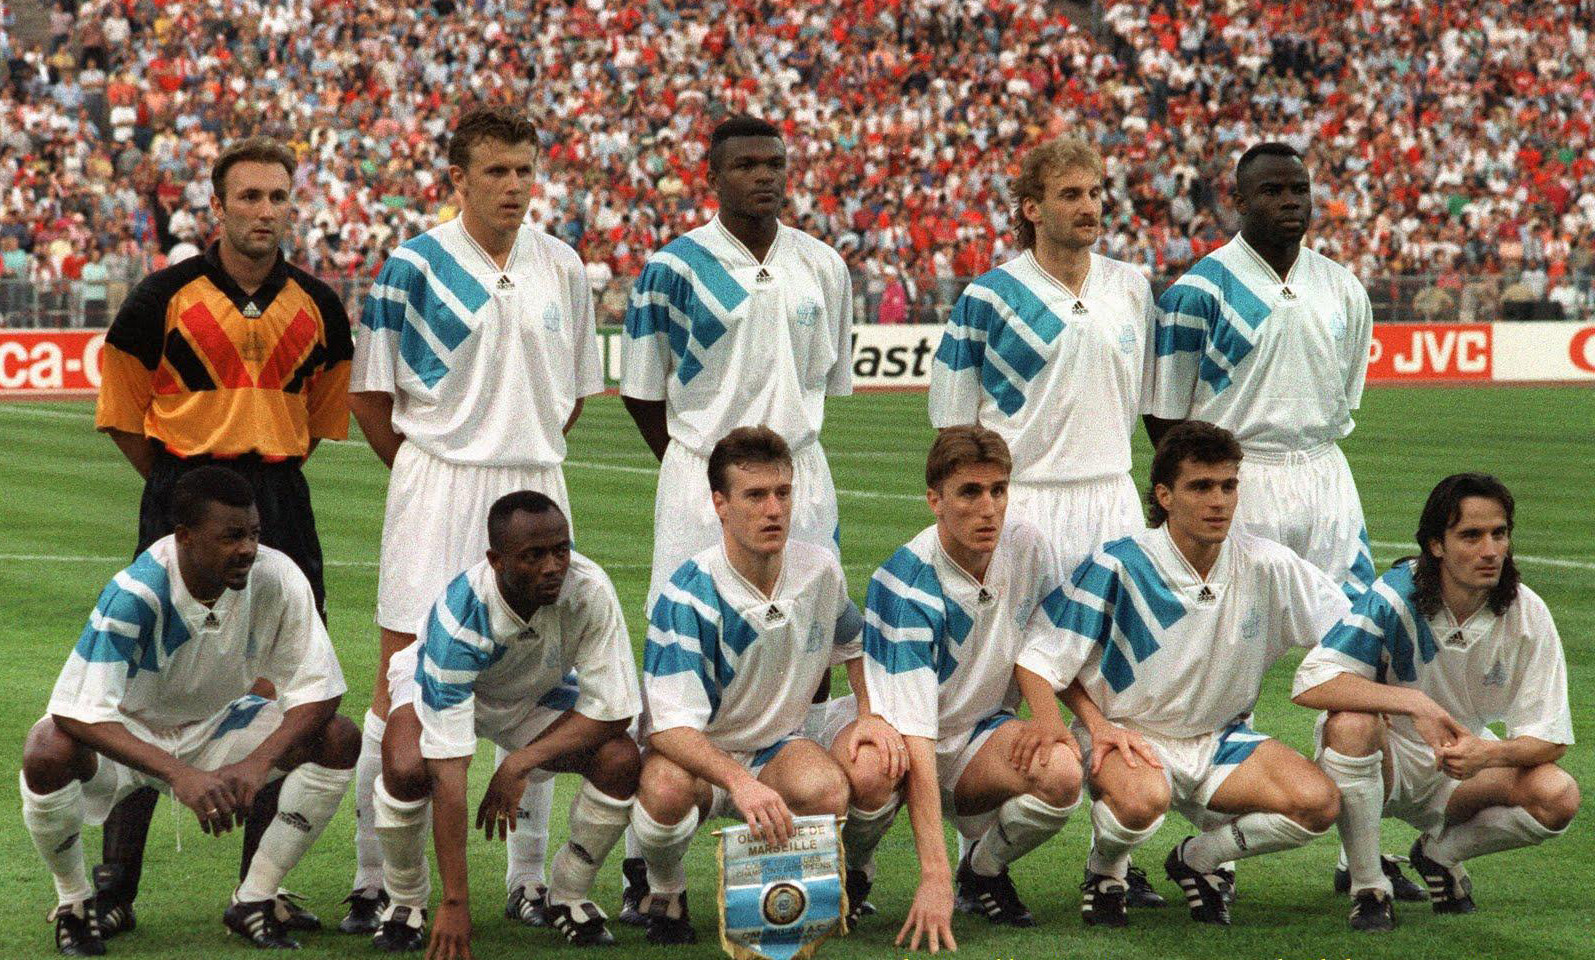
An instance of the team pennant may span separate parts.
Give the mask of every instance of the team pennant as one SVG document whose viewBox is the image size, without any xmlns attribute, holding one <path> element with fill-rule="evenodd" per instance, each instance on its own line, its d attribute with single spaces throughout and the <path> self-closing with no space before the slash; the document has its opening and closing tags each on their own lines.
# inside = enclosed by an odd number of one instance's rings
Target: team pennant
<svg viewBox="0 0 1595 960">
<path fill-rule="evenodd" d="M 744 824 L 718 831 L 719 895 L 722 947 L 733 960 L 801 960 L 813 955 L 820 943 L 838 931 L 845 933 L 846 896 L 843 882 L 844 858 L 838 823 L 832 815 L 795 817 L 795 834 L 789 842 L 779 846 L 764 844 Z"/>
</svg>

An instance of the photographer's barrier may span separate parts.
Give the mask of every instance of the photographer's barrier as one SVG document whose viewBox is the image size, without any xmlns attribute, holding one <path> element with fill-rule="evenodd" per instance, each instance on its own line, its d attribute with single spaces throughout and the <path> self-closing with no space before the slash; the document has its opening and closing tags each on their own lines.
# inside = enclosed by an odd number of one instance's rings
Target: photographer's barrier
<svg viewBox="0 0 1595 960">
<path fill-rule="evenodd" d="M 1520 322 L 1489 324 L 1376 324 L 1370 350 L 1369 383 L 1377 385 L 1436 383 L 1595 383 L 1595 324 L 1560 322 Z M 99 385 L 99 355 L 104 339 L 104 330 L 25 330 L 0 328 L 0 398 L 93 396 Z M 862 389 L 913 389 L 928 386 L 932 362 L 944 328 L 938 325 L 869 325 L 855 327 L 853 347 L 854 385 Z M 618 385 L 621 372 L 621 330 L 603 327 L 599 332 L 609 387 Z"/>
</svg>

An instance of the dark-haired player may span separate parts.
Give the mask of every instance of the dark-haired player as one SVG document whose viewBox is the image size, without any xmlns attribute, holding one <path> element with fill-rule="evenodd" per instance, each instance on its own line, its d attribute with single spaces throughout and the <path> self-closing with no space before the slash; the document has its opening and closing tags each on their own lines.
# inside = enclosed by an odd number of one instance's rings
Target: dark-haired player
<svg viewBox="0 0 1595 960">
<path fill-rule="evenodd" d="M 1421 832 L 1409 859 L 1427 883 L 1436 913 L 1472 912 L 1471 881 L 1461 863 L 1481 855 L 1540 843 L 1563 833 L 1581 803 L 1578 785 L 1556 762 L 1573 742 L 1564 653 L 1545 601 L 1521 583 L 1511 553 L 1514 499 L 1499 479 L 1481 474 L 1457 474 L 1442 480 L 1429 495 L 1416 534 L 1420 553 L 1379 578 L 1297 669 L 1294 700 L 1303 706 L 1330 711 L 1319 721 L 1319 764 L 1343 791 L 1339 828 L 1348 863 L 1354 904 L 1350 919 L 1352 929 L 1376 931 L 1394 927 L 1391 883 L 1380 870 L 1378 847 L 1382 817 L 1400 817 Z M 1496 738 L 1486 724 L 1505 721 L 1507 739 Z"/>
<path fill-rule="evenodd" d="M 156 541 L 105 587 L 52 692 L 47 714 L 31 730 L 24 749 L 21 783 L 23 820 L 54 880 L 59 904 L 51 913 L 58 951 L 80 957 L 106 952 L 84 863 L 81 833 L 84 823 L 102 821 L 116 801 L 143 787 L 161 785 L 197 816 L 204 831 L 216 836 L 243 822 L 267 783 L 282 779 L 278 808 L 224 917 L 227 927 L 260 948 L 295 948 L 278 915 L 278 887 L 334 816 L 353 774 L 360 736 L 353 723 L 335 713 L 346 686 L 307 578 L 285 554 L 259 544 L 261 522 L 250 483 L 226 468 L 206 465 L 178 479 L 171 496 L 175 532 Z M 273 683 L 278 699 L 268 700 L 249 692 L 258 677 Z"/>
<path fill-rule="evenodd" d="M 374 451 L 391 470 L 382 535 L 376 619 L 381 632 L 381 655 L 371 711 L 365 716 L 362 758 L 356 782 L 357 870 L 345 931 L 372 931 L 381 902 L 379 848 L 370 829 L 372 784 L 380 767 L 380 745 L 388 706 L 387 663 L 392 654 L 413 642 L 433 600 L 458 572 L 479 561 L 486 548 L 486 511 L 499 496 L 525 488 L 546 494 L 570 517 L 563 467 L 566 434 L 576 421 L 584 397 L 602 391 L 603 380 L 589 287 L 581 260 L 568 245 L 523 223 L 534 178 L 538 131 L 522 114 L 507 108 L 477 108 L 465 114 L 454 129 L 448 149 L 450 179 L 461 200 L 461 215 L 408 240 L 391 253 L 367 296 L 355 350 L 349 405 Z M 539 922 L 551 787 L 530 787 L 521 827 L 509 842 L 508 913 L 531 925 Z"/>
</svg>

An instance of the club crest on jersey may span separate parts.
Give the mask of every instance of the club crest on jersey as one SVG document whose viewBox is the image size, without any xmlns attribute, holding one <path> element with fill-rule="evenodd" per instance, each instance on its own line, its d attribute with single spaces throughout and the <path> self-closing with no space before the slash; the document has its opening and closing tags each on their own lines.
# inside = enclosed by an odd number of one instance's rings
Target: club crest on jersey
<svg viewBox="0 0 1595 960">
<path fill-rule="evenodd" d="M 1481 682 L 1485 686 L 1504 687 L 1506 680 L 1506 674 L 1501 661 L 1497 659 L 1491 669 L 1486 673 Z"/>
<path fill-rule="evenodd" d="M 1282 299 L 1288 301 L 1294 301 L 1298 299 L 1298 295 L 1287 285 L 1282 285 L 1281 292 Z"/>
<path fill-rule="evenodd" d="M 819 650 L 823 641 L 823 632 L 819 622 L 814 622 L 810 624 L 805 643 L 805 653 L 813 653 Z"/>
<path fill-rule="evenodd" d="M 763 621 L 766 626 L 775 626 L 786 622 L 786 614 L 775 604 L 773 603 L 768 606 L 763 616 Z"/>
<path fill-rule="evenodd" d="M 1117 347 L 1122 354 L 1130 355 L 1135 352 L 1137 339 L 1135 327 L 1129 323 L 1125 323 L 1122 327 L 1117 340 Z"/>
<path fill-rule="evenodd" d="M 1258 610 L 1254 608 L 1248 612 L 1240 627 L 1240 633 L 1243 640 L 1250 642 L 1256 641 L 1262 633 L 1262 619 Z"/>
<path fill-rule="evenodd" d="M 795 313 L 795 319 L 801 326 L 813 326 L 816 322 L 820 312 L 819 303 L 811 297 L 805 297 L 798 303 Z"/>
<path fill-rule="evenodd" d="M 542 314 L 542 319 L 545 329 L 552 332 L 556 332 L 560 329 L 561 321 L 561 316 L 558 307 L 552 302 L 546 304 Z"/>
<path fill-rule="evenodd" d="M 1344 313 L 1336 309 L 1330 320 L 1330 332 L 1333 338 L 1338 341 L 1345 339 L 1348 331 L 1348 322 Z"/>
<path fill-rule="evenodd" d="M 1071 314 L 1075 316 L 1082 316 L 1088 314 L 1089 310 L 1082 300 L 1076 299 L 1073 303 L 1071 309 Z"/>
</svg>

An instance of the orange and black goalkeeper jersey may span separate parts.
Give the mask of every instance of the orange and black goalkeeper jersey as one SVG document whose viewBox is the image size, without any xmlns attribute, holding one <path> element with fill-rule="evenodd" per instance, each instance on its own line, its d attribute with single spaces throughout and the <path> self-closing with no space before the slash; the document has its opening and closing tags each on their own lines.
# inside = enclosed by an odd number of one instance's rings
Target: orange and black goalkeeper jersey
<svg viewBox="0 0 1595 960">
<path fill-rule="evenodd" d="M 258 454 L 269 458 L 306 456 L 312 439 L 340 439 L 346 437 L 352 336 L 345 308 L 332 288 L 280 257 L 261 288 L 246 295 L 222 268 L 216 243 L 204 253 L 147 276 L 128 296 L 106 336 L 96 427 L 148 435 L 179 456 Z"/>
</svg>

